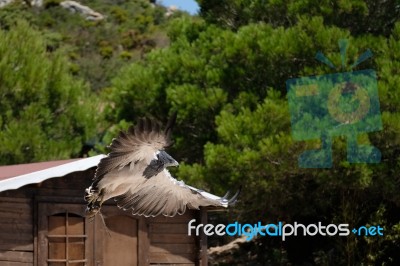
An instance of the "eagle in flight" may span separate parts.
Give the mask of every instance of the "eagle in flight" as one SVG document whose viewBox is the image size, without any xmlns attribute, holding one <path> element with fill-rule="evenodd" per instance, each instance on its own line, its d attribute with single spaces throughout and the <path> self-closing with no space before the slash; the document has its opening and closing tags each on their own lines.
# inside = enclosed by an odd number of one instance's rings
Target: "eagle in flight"
<svg viewBox="0 0 400 266">
<path fill-rule="evenodd" d="M 92 185 L 85 192 L 85 199 L 88 203 L 86 210 L 88 217 L 94 217 L 100 210 L 103 202 L 114 197 L 118 207 L 124 210 L 131 209 L 134 215 L 155 216 L 161 215 L 173 217 L 177 214 L 183 214 L 187 208 L 192 209 L 197 209 L 201 206 L 214 206 L 227 207 L 235 203 L 239 194 L 240 189 L 232 198 L 228 199 L 229 192 L 223 197 L 218 197 L 187 185 L 183 181 L 179 181 L 172 177 L 167 167 L 179 165 L 177 161 L 168 154 L 164 149 L 172 145 L 171 136 L 172 127 L 175 122 L 176 114 L 174 114 L 168 122 L 166 127 L 163 131 L 157 122 L 142 118 L 135 126 L 131 126 L 127 132 L 120 132 L 119 136 L 113 139 L 109 147 L 110 153 L 99 162 Z"/>
</svg>

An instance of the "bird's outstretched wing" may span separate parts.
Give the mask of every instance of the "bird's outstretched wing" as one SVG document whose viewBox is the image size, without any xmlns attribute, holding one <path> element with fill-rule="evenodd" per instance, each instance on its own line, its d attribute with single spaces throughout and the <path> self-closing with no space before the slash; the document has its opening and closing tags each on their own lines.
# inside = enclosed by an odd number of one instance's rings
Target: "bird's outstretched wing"
<svg viewBox="0 0 400 266">
<path fill-rule="evenodd" d="M 103 158 L 99 163 L 95 175 L 94 180 L 97 180 L 109 172 L 115 169 L 121 169 L 129 164 L 132 170 L 135 164 L 143 160 L 149 161 L 153 159 L 154 153 L 167 147 L 172 144 L 171 137 L 171 130 L 176 118 L 176 114 L 174 114 L 169 121 L 165 129 L 166 130 L 161 130 L 160 125 L 156 122 L 146 119 L 139 120 L 136 126 L 131 126 L 127 132 L 121 132 L 117 138 L 114 138 L 109 146 L 110 152 L 107 157 Z"/>
<path fill-rule="evenodd" d="M 139 182 L 141 185 L 132 185 L 126 193 L 116 198 L 117 206 L 125 210 L 132 209 L 132 213 L 135 215 L 141 215 L 154 217 L 160 215 L 173 217 L 177 214 L 183 214 L 187 208 L 192 209 L 198 209 L 202 206 L 214 206 L 227 207 L 235 203 L 239 194 L 240 189 L 232 198 L 228 199 L 228 194 L 221 198 L 208 193 L 186 185 L 182 181 L 178 181 L 172 177 L 167 169 L 165 169 L 145 182 Z"/>
<path fill-rule="evenodd" d="M 125 209 L 131 209 L 133 214 L 148 216 L 156 216 L 161 214 L 165 216 L 173 216 L 184 213 L 186 209 L 198 209 L 202 206 L 228 207 L 236 202 L 239 192 L 229 199 L 227 194 L 221 198 L 189 186 L 171 176 L 166 167 L 177 166 L 178 162 L 163 150 L 172 144 L 170 136 L 172 127 L 176 118 L 176 113 L 169 121 L 165 130 L 161 130 L 159 124 L 146 119 L 139 121 L 135 127 L 129 128 L 128 132 L 121 132 L 119 136 L 112 141 L 109 154 L 99 162 L 93 184 L 86 191 L 85 198 L 88 202 L 87 213 L 91 218 L 99 212 L 103 202 L 114 197 L 119 207 Z"/>
</svg>

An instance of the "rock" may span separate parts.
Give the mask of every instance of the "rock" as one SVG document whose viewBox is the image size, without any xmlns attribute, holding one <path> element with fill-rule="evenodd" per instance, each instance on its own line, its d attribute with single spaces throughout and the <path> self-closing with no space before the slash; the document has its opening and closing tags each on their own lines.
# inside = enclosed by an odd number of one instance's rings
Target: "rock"
<svg viewBox="0 0 400 266">
<path fill-rule="evenodd" d="M 60 7 L 61 6 L 66 9 L 73 13 L 78 13 L 83 15 L 86 19 L 86 20 L 97 21 L 105 19 L 103 18 L 105 17 L 101 14 L 97 12 L 96 12 L 90 8 L 79 3 L 75 1 L 64 1 L 60 3 Z"/>
<path fill-rule="evenodd" d="M 31 4 L 32 7 L 42 7 L 43 3 L 43 0 L 32 0 L 30 4 Z"/>
<path fill-rule="evenodd" d="M 217 265 L 221 263 L 225 265 L 231 265 L 235 262 L 235 258 L 240 252 L 241 246 L 248 241 L 246 241 L 246 237 L 247 236 L 243 235 L 242 236 L 223 246 L 211 247 L 207 250 L 209 262 L 209 265 Z"/>
<path fill-rule="evenodd" d="M 13 2 L 13 0 L 0 0 L 0 8 L 1 8 Z"/>
<path fill-rule="evenodd" d="M 167 12 L 165 14 L 166 17 L 169 17 L 175 13 L 178 9 L 176 6 L 172 5 L 172 6 L 167 7 Z"/>
<path fill-rule="evenodd" d="M 30 0 L 32 1 L 27 0 L 23 0 L 22 2 L 27 5 L 33 7 L 41 7 L 43 4 L 43 0 Z M 0 8 L 1 8 L 15 1 L 13 0 L 0 0 Z"/>
<path fill-rule="evenodd" d="M 239 249 L 241 244 L 246 242 L 246 237 L 247 236 L 243 235 L 242 236 L 225 245 L 222 246 L 212 247 L 209 248 L 208 251 L 209 256 L 216 256 L 226 253 L 233 253 L 231 252 Z"/>
</svg>

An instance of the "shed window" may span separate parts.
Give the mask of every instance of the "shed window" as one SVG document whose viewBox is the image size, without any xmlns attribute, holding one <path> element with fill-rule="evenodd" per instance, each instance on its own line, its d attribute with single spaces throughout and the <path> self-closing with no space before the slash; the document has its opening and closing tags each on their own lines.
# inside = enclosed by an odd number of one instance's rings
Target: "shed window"
<svg viewBox="0 0 400 266">
<path fill-rule="evenodd" d="M 38 207 L 39 211 L 38 216 L 38 265 L 57 266 L 89 266 L 93 265 L 93 223 L 90 223 L 84 216 L 84 206 L 77 204 L 39 203 Z"/>
<path fill-rule="evenodd" d="M 145 218 L 140 218 L 132 217 L 131 213 L 120 210 L 114 206 L 102 205 L 102 213 L 104 221 L 99 214 L 93 219 L 85 218 L 85 204 L 38 202 L 38 216 L 36 248 L 36 266 L 124 266 L 149 265 L 149 241 L 147 233 L 148 227 L 145 222 Z M 162 263 L 169 262 L 167 257 Z"/>
<path fill-rule="evenodd" d="M 48 257 L 47 261 L 49 266 L 84 266 L 86 261 L 85 256 L 85 241 L 88 235 L 85 235 L 84 224 L 84 218 L 74 214 L 72 214 L 67 211 L 67 212 L 50 216 L 48 218 Z"/>
</svg>

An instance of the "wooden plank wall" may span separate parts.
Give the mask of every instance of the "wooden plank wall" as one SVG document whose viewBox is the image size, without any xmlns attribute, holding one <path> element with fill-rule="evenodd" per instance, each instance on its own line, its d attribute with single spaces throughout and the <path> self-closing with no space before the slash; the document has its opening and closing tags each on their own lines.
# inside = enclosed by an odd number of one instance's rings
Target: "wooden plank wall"
<svg viewBox="0 0 400 266">
<path fill-rule="evenodd" d="M 33 210 L 32 201 L 27 198 L 22 198 L 0 197 L 0 265 L 5 266 L 16 266 L 33 265 L 33 249 L 34 251 L 33 242 Z"/>
<path fill-rule="evenodd" d="M 94 173 L 93 169 L 81 172 L 76 172 L 61 178 L 53 178 L 45 181 L 39 184 L 31 184 L 18 189 L 5 191 L 0 193 L 0 266 L 23 266 L 34 265 L 35 256 L 34 255 L 34 226 L 36 222 L 33 217 L 34 207 L 34 198 L 42 198 L 52 200 L 56 203 L 59 197 L 64 199 L 69 198 L 71 202 L 76 202 L 83 203 L 83 198 L 84 190 L 92 181 L 91 179 Z M 85 205 L 82 205 L 83 210 Z"/>
<path fill-rule="evenodd" d="M 191 266 L 198 265 L 199 258 L 198 243 L 198 237 L 188 235 L 188 222 L 196 216 L 196 213 L 192 211 L 186 211 L 186 213 L 182 215 L 178 215 L 173 218 L 165 217 L 148 218 L 146 221 L 148 224 L 149 246 L 149 265 L 168 265 Z"/>
<path fill-rule="evenodd" d="M 82 204 L 82 209 L 86 208 L 83 201 L 84 189 L 91 183 L 94 169 L 87 171 L 74 173 L 61 178 L 50 179 L 38 184 L 28 185 L 19 189 L 0 192 L 0 266 L 22 266 L 33 265 L 35 260 L 34 251 L 34 227 L 37 220 L 33 218 L 34 214 L 35 204 L 34 199 L 47 202 L 64 203 L 67 198 L 69 203 Z M 143 219 L 139 233 L 139 255 L 142 254 L 143 259 L 138 262 L 148 265 L 163 265 L 196 266 L 201 264 L 200 237 L 188 236 L 188 222 L 194 218 L 200 223 L 200 211 L 188 211 L 183 215 L 178 215 L 172 218 L 162 216 Z"/>
</svg>

